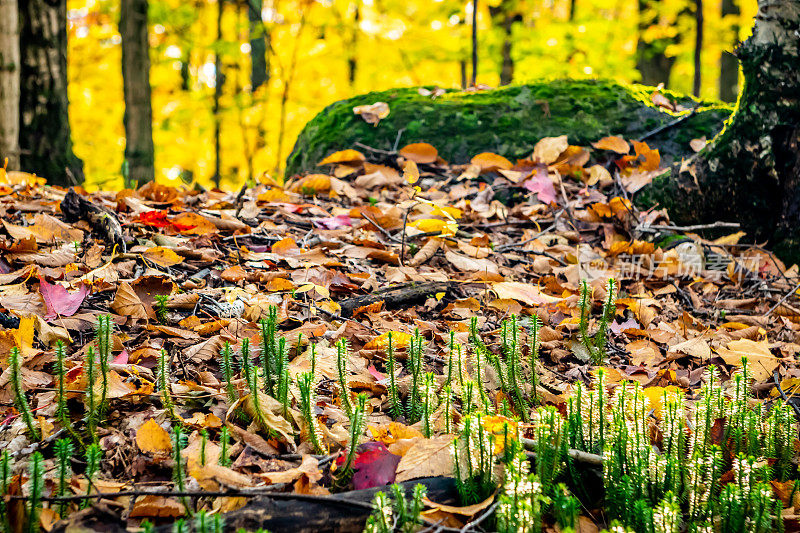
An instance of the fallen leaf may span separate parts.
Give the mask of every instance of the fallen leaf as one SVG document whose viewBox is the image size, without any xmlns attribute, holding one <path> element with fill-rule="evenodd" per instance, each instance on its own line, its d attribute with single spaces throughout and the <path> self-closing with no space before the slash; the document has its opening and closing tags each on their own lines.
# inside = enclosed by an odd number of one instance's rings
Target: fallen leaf
<svg viewBox="0 0 800 533">
<path fill-rule="evenodd" d="M 39 280 L 40 284 L 39 289 L 47 309 L 47 313 L 44 318 L 47 320 L 51 320 L 57 316 L 69 317 L 75 314 L 80 307 L 89 292 L 89 287 L 85 284 L 81 283 L 77 291 L 71 293 L 67 291 L 66 287 L 60 284 L 50 284 L 40 275 Z"/>
<path fill-rule="evenodd" d="M 354 473 L 352 479 L 354 488 L 358 490 L 387 485 L 395 481 L 396 472 L 398 465 L 401 461 L 401 457 L 390 452 L 382 442 L 368 442 L 359 446 L 357 455 L 353 465 Z"/>
<path fill-rule="evenodd" d="M 619 136 L 607 136 L 591 144 L 593 147 L 600 150 L 608 150 L 613 151 L 619 154 L 625 154 L 629 153 L 630 149 L 629 143 Z"/>
<path fill-rule="evenodd" d="M 118 286 L 114 300 L 111 304 L 111 308 L 118 314 L 132 318 L 139 319 L 148 319 L 148 314 L 147 309 L 139 297 L 128 282 L 121 282 Z"/>
<path fill-rule="evenodd" d="M 541 163 L 548 164 L 555 162 L 558 158 L 569 146 L 567 135 L 563 135 L 556 137 L 547 137 L 543 138 L 534 146 L 534 150 L 531 157 Z"/>
<path fill-rule="evenodd" d="M 429 439 L 421 439 L 405 453 L 397 467 L 395 482 L 399 483 L 410 479 L 433 476 L 452 476 L 454 463 L 452 451 L 452 443 L 455 437 L 451 435 L 443 435 Z"/>
<path fill-rule="evenodd" d="M 751 373 L 756 382 L 763 382 L 772 379 L 773 371 L 777 368 L 780 363 L 779 359 L 773 356 L 766 341 L 755 341 L 748 339 L 738 339 L 728 343 L 727 348 L 716 348 L 717 352 L 727 364 L 738 367 L 742 367 L 742 357 L 747 357 L 748 362 Z"/>
<path fill-rule="evenodd" d="M 351 163 L 362 162 L 366 160 L 365 156 L 359 151 L 352 149 L 348 149 L 346 150 L 338 151 L 331 154 L 316 164 L 319 166 L 330 164 Z"/>
<path fill-rule="evenodd" d="M 504 157 L 494 153 L 488 152 L 484 152 L 474 156 L 471 160 L 471 164 L 476 166 L 479 168 L 481 173 L 496 171 L 500 169 L 507 170 L 511 169 L 513 165 L 509 160 Z"/>
<path fill-rule="evenodd" d="M 147 453 L 162 454 L 169 454 L 172 450 L 172 443 L 169 434 L 161 426 L 156 423 L 154 419 L 150 418 L 136 431 L 136 443 L 140 450 Z"/>
<path fill-rule="evenodd" d="M 398 152 L 398 154 L 411 161 L 418 164 L 423 164 L 434 163 L 438 158 L 438 152 L 435 147 L 427 143 L 413 143 L 401 148 Z"/>
</svg>

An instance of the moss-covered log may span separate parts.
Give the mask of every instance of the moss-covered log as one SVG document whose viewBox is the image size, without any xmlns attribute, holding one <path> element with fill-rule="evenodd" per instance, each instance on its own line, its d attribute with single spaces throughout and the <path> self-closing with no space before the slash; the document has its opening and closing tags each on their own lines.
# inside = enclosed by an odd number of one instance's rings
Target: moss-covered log
<svg viewBox="0 0 800 533">
<path fill-rule="evenodd" d="M 737 51 L 746 78 L 735 115 L 722 133 L 687 165 L 675 166 L 667 173 L 655 179 L 652 185 L 641 192 L 637 201 L 645 205 L 656 204 L 667 207 L 673 220 L 680 222 L 709 222 L 719 220 L 739 221 L 752 238 L 770 241 L 774 250 L 785 260 L 800 263 L 800 0 L 759 0 L 759 9 L 752 35 Z"/>
<path fill-rule="evenodd" d="M 334 151 L 351 147 L 357 142 L 384 150 L 392 149 L 400 135 L 399 147 L 412 142 L 428 142 L 434 145 L 444 159 L 456 163 L 466 162 L 478 152 L 491 151 L 513 159 L 529 156 L 535 143 L 543 137 L 567 134 L 571 143 L 585 145 L 607 135 L 618 134 L 630 139 L 637 139 L 680 116 L 655 106 L 651 101 L 654 88 L 640 85 L 623 85 L 609 81 L 587 80 L 555 80 L 501 88 L 489 91 L 471 92 L 451 90 L 437 97 L 422 95 L 417 88 L 396 89 L 365 94 L 330 105 L 306 125 L 287 161 L 287 175 L 313 170 L 317 162 Z M 648 139 L 648 143 L 659 148 L 665 161 L 677 160 L 691 153 L 688 141 L 705 136 L 711 139 L 720 129 L 733 108 L 716 102 L 701 101 L 665 90 L 666 97 L 688 109 L 696 109 L 695 113 L 679 124 Z M 380 100 L 389 104 L 390 114 L 376 126 L 370 125 L 352 111 L 355 106 L 372 104 Z"/>
</svg>

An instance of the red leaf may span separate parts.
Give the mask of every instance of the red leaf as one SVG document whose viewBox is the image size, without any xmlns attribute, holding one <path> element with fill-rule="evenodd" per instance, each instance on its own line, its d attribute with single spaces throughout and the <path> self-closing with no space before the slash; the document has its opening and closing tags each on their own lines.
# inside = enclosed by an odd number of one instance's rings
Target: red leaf
<svg viewBox="0 0 800 533">
<path fill-rule="evenodd" d="M 140 222 L 146 225 L 157 227 L 166 227 L 170 225 L 170 223 L 167 219 L 167 211 L 160 211 L 154 210 L 150 211 L 144 212 L 139 215 L 139 222 Z"/>
<path fill-rule="evenodd" d="M 523 184 L 526 189 L 537 194 L 538 199 L 545 204 L 555 202 L 556 198 L 556 192 L 546 170 L 541 169 Z"/>
<path fill-rule="evenodd" d="M 88 294 L 89 290 L 87 285 L 81 284 L 80 288 L 75 292 L 69 293 L 64 286 L 49 283 L 43 278 L 39 276 L 40 285 L 39 289 L 45 303 L 47 309 L 47 313 L 44 318 L 50 321 L 57 316 L 69 317 L 75 314 Z"/>
<path fill-rule="evenodd" d="M 381 486 L 392 483 L 395 479 L 397 466 L 402 458 L 398 455 L 392 454 L 382 442 L 369 442 L 359 446 L 359 452 L 354 462 L 353 486 L 357 490 Z"/>
</svg>

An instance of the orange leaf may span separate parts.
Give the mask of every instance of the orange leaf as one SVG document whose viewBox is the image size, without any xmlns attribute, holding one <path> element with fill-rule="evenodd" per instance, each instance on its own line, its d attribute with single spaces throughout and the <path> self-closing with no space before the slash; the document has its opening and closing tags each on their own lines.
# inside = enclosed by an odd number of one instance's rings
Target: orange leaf
<svg viewBox="0 0 800 533">
<path fill-rule="evenodd" d="M 267 283 L 267 290 L 272 292 L 285 291 L 289 291 L 294 288 L 294 284 L 290 280 L 283 278 L 277 277 L 279 278 L 274 278 Z"/>
<path fill-rule="evenodd" d="M 293 238 L 287 237 L 277 242 L 271 248 L 272 253 L 285 256 L 292 256 L 297 255 L 301 253 L 301 249 L 297 245 Z"/>
<path fill-rule="evenodd" d="M 211 233 L 217 233 L 217 228 L 211 221 L 196 213 L 189 212 L 178 215 L 170 221 L 177 228 L 179 228 L 181 234 L 188 235 L 203 235 Z"/>
<path fill-rule="evenodd" d="M 338 151 L 331 154 L 318 163 L 317 166 L 329 164 L 346 163 L 352 163 L 365 161 L 366 157 L 359 151 L 352 149 L 345 149 L 347 150 Z"/>
<path fill-rule="evenodd" d="M 629 143 L 619 136 L 607 136 L 592 144 L 593 147 L 599 150 L 608 150 L 613 151 L 619 154 L 625 154 L 629 153 L 630 149 Z"/>
<path fill-rule="evenodd" d="M 471 164 L 479 167 L 481 172 L 489 172 L 501 169 L 506 170 L 512 169 L 513 165 L 509 160 L 502 156 L 491 152 L 484 152 L 474 156 L 471 160 Z"/>
<path fill-rule="evenodd" d="M 427 143 L 412 143 L 399 150 L 398 154 L 409 160 L 421 164 L 434 163 L 438 157 L 438 152 L 435 147 Z"/>
<path fill-rule="evenodd" d="M 637 158 L 641 161 L 638 167 L 638 170 L 643 171 L 653 171 L 658 169 L 660 165 L 660 155 L 658 149 L 650 149 L 648 145 L 644 142 L 632 141 Z"/>
<path fill-rule="evenodd" d="M 169 434 L 151 418 L 146 421 L 136 432 L 136 443 L 140 450 L 147 453 L 160 454 L 169 454 L 172 450 L 172 443 Z"/>
</svg>

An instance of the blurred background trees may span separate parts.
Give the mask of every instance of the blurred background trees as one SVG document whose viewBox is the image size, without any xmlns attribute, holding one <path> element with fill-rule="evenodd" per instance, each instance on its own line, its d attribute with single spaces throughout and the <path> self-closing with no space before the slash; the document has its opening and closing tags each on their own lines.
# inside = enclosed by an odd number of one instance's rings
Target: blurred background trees
<svg viewBox="0 0 800 533">
<path fill-rule="evenodd" d="M 161 181 L 233 187 L 245 180 L 280 176 L 285 158 L 302 126 L 326 105 L 357 93 L 411 85 L 461 86 L 471 81 L 473 0 L 55 0 L 0 0 L 0 12 L 19 2 L 20 13 L 48 9 L 64 27 L 49 28 L 19 19 L 21 33 L 39 32 L 36 42 L 66 39 L 67 61 L 50 51 L 52 62 L 36 64 L 36 55 L 22 47 L 21 112 L 18 153 L 23 166 L 62 184 L 86 178 L 86 187 L 121 187 L 125 176 L 131 184 L 155 177 Z M 755 1 L 727 0 L 491 0 L 477 2 L 478 84 L 494 86 L 546 77 L 602 77 L 653 84 L 709 98 L 736 99 L 739 67 L 730 51 L 751 30 Z M 68 94 L 72 145 L 68 128 L 42 136 L 42 128 L 58 128 L 52 121 L 44 125 L 36 117 L 65 117 Z M 65 66 L 63 82 L 45 70 Z M 4 96 L 3 71 L 0 67 L 0 107 Z M 58 161 L 44 161 L 42 154 L 58 154 Z M 697 34 L 699 20 L 705 32 Z"/>
</svg>

